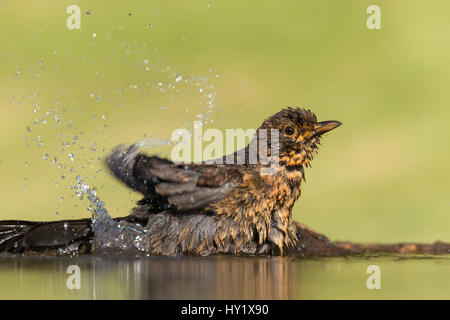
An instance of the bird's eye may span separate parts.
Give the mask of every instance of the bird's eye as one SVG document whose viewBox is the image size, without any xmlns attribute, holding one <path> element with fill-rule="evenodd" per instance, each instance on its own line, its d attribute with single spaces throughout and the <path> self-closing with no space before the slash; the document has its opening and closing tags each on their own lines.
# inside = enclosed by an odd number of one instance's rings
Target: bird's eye
<svg viewBox="0 0 450 320">
<path fill-rule="evenodd" d="M 284 129 L 285 134 L 288 136 L 294 136 L 292 135 L 296 134 L 296 129 L 291 126 L 286 126 Z"/>
</svg>

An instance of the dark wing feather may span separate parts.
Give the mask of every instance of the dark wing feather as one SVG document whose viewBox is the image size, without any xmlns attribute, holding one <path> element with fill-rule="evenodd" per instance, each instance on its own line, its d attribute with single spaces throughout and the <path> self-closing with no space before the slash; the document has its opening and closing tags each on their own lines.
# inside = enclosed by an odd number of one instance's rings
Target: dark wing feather
<svg viewBox="0 0 450 320">
<path fill-rule="evenodd" d="M 159 182 L 155 187 L 157 193 L 163 196 L 168 196 L 176 194 L 188 193 L 193 192 L 197 188 L 197 184 L 195 182 L 183 183 L 177 183 Z"/>
<path fill-rule="evenodd" d="M 213 188 L 207 187 L 197 186 L 193 191 L 187 192 L 175 193 L 169 196 L 168 195 L 168 200 L 171 205 L 175 206 L 178 210 L 182 211 L 191 210 L 198 210 L 203 208 L 219 200 L 230 191 L 233 187 L 233 183 L 229 182 L 220 187 Z"/>
<path fill-rule="evenodd" d="M 160 179 L 166 181 L 177 183 L 187 183 L 197 181 L 198 177 L 202 174 L 199 172 L 188 170 L 188 168 L 178 168 L 171 165 L 159 165 L 150 167 L 150 172 L 152 176 Z M 147 162 L 147 160 L 144 161 Z"/>
<path fill-rule="evenodd" d="M 167 160 L 156 157 L 151 157 L 138 153 L 137 147 L 134 145 L 126 149 L 122 147 L 116 148 L 107 160 L 107 164 L 113 175 L 133 189 L 142 193 L 147 199 L 156 200 L 161 208 L 161 203 L 180 211 L 202 210 L 207 206 L 223 198 L 241 179 L 241 175 L 238 170 L 225 166 L 189 164 L 179 165 Z"/>
</svg>

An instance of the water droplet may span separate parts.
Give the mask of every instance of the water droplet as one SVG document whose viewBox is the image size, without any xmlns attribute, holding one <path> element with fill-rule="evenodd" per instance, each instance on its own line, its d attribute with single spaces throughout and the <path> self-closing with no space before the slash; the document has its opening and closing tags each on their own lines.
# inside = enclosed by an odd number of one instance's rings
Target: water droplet
<svg viewBox="0 0 450 320">
<path fill-rule="evenodd" d="M 70 160 L 73 162 L 74 160 L 74 155 L 75 154 L 71 153 L 69 155 Z"/>
<path fill-rule="evenodd" d="M 60 197 L 59 201 L 60 199 L 60 202 L 62 202 L 64 201 L 64 197 Z"/>
<path fill-rule="evenodd" d="M 44 160 L 48 160 L 49 156 L 49 155 L 47 152 L 43 157 Z"/>
<path fill-rule="evenodd" d="M 175 80 L 177 82 L 181 81 L 182 79 L 182 75 L 181 74 L 177 74 Z"/>
<path fill-rule="evenodd" d="M 41 148 L 43 145 L 43 143 L 40 138 L 40 135 L 38 135 L 35 140 L 38 144 Z"/>
<path fill-rule="evenodd" d="M 96 33 L 93 33 L 92 36 L 93 37 L 95 38 L 97 36 Z"/>
</svg>

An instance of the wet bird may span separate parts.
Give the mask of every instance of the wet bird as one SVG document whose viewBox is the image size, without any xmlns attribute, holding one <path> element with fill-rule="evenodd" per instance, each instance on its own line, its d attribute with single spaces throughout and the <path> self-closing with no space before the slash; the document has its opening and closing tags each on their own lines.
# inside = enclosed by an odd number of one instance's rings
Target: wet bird
<svg viewBox="0 0 450 320">
<path fill-rule="evenodd" d="M 141 193 L 143 197 L 129 215 L 115 220 L 133 225 L 145 226 L 145 253 L 160 255 L 191 254 L 196 255 L 225 254 L 259 254 L 284 255 L 297 244 L 299 236 L 292 215 L 292 209 L 301 192 L 301 186 L 305 176 L 304 169 L 309 166 L 318 148 L 319 142 L 323 134 L 341 125 L 340 121 L 328 121 L 318 122 L 316 117 L 311 111 L 299 108 L 288 108 L 282 110 L 264 121 L 250 142 L 245 148 L 213 161 L 198 163 L 178 163 L 141 153 L 136 146 L 115 148 L 105 161 L 111 173 L 130 188 Z M 0 221 L 0 252 L 51 253 L 70 246 L 76 253 L 93 253 L 97 250 L 92 241 L 94 233 L 91 219 L 48 222 Z M 276 133 L 275 138 L 266 132 Z M 256 158 L 251 155 L 256 151 Z"/>
</svg>

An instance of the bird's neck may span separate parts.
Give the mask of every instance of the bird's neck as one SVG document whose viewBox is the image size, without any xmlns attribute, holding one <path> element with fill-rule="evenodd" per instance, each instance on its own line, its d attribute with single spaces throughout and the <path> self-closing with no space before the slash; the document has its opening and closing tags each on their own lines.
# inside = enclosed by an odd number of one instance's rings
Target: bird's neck
<svg viewBox="0 0 450 320">
<path fill-rule="evenodd" d="M 304 167 L 301 165 L 294 166 L 281 166 L 277 168 L 274 176 L 274 180 L 279 181 L 283 186 L 286 190 L 286 194 L 285 201 L 283 205 L 286 209 L 291 210 L 295 202 L 299 197 L 301 193 L 301 185 L 305 178 Z"/>
<path fill-rule="evenodd" d="M 282 254 L 284 250 L 293 247 L 297 241 L 296 226 L 292 214 L 292 209 L 296 201 L 300 197 L 301 191 L 301 184 L 304 179 L 304 173 L 303 166 L 289 167 L 291 166 L 280 166 L 273 169 L 276 173 L 264 177 L 270 187 L 267 191 L 266 196 L 269 201 L 273 205 L 271 209 L 261 208 L 262 212 L 257 216 L 266 216 L 270 222 L 270 232 L 267 233 L 267 239 L 276 246 Z"/>
</svg>

